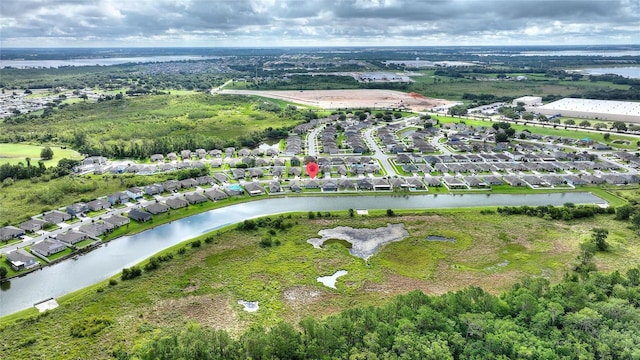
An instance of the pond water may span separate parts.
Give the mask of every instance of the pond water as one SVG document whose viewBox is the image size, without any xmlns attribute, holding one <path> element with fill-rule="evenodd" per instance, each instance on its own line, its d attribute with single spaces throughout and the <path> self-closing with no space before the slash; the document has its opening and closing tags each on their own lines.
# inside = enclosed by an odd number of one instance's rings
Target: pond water
<svg viewBox="0 0 640 360">
<path fill-rule="evenodd" d="M 97 65 L 104 66 L 132 63 L 165 62 L 193 60 L 204 60 L 217 58 L 208 56 L 149 56 L 145 57 L 125 57 L 103 58 L 84 58 L 60 60 L 0 60 L 0 68 L 8 67 L 19 68 L 55 68 L 65 66 L 93 66 Z"/>
<path fill-rule="evenodd" d="M 595 75 L 614 74 L 629 78 L 640 79 L 640 67 L 632 66 L 628 67 L 611 67 L 593 68 L 589 68 L 581 69 L 580 71 L 591 75 Z"/>
<path fill-rule="evenodd" d="M 253 302 L 241 300 L 238 300 L 238 304 L 243 305 L 243 310 L 247 312 L 256 312 L 259 308 L 258 302 Z"/>
<path fill-rule="evenodd" d="M 295 211 L 324 211 L 345 210 L 353 208 L 366 209 L 426 209 L 489 206 L 552 205 L 562 205 L 566 203 L 583 204 L 607 204 L 604 200 L 588 192 L 516 195 L 510 194 L 421 195 L 403 196 L 331 196 L 279 198 L 266 199 L 245 203 L 235 204 L 175 221 L 132 236 L 127 236 L 114 240 L 95 250 L 80 257 L 75 261 L 64 261 L 4 284 L 0 289 L 0 317 L 31 307 L 37 302 L 50 298 L 56 298 L 106 279 L 120 272 L 125 267 L 130 267 L 164 249 L 212 230 L 251 218 Z"/>
<path fill-rule="evenodd" d="M 335 285 L 338 277 L 345 276 L 348 272 L 345 270 L 340 270 L 329 276 L 317 277 L 317 281 L 330 288 L 336 289 Z"/>
</svg>

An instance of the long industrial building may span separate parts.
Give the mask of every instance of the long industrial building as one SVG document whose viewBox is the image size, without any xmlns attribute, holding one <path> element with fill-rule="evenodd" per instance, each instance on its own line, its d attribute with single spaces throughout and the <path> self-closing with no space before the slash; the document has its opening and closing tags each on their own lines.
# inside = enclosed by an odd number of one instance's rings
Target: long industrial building
<svg viewBox="0 0 640 360">
<path fill-rule="evenodd" d="M 602 100 L 571 98 L 565 98 L 545 105 L 534 107 L 527 107 L 529 111 L 543 114 L 548 116 L 559 115 L 566 117 L 572 117 L 602 120 L 623 121 L 640 123 L 640 102 Z"/>
</svg>

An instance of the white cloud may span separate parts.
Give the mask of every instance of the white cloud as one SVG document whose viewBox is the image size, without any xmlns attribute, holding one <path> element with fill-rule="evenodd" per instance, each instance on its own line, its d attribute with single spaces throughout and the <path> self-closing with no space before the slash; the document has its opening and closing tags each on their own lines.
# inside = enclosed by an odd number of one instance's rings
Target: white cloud
<svg viewBox="0 0 640 360">
<path fill-rule="evenodd" d="M 361 45 L 399 45 L 526 44 L 548 44 L 640 42 L 640 0 L 549 0 L 527 1 L 490 0 L 207 0 L 1 0 L 0 5 L 0 46 L 11 46 L 116 46 L 194 46 Z"/>
</svg>

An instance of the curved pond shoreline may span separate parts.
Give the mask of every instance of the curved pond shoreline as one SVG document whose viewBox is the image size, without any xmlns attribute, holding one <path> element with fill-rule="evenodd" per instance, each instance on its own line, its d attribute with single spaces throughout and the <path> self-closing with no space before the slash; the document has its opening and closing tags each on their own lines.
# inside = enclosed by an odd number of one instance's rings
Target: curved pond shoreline
<svg viewBox="0 0 640 360">
<path fill-rule="evenodd" d="M 583 204 L 607 204 L 604 200 L 588 192 L 570 192 L 564 193 L 529 194 L 467 194 L 411 195 L 365 196 L 287 197 L 267 199 L 241 203 L 215 209 L 171 222 L 131 236 L 124 236 L 81 257 L 76 261 L 66 261 L 50 266 L 21 278 L 13 279 L 8 289 L 0 291 L 0 317 L 34 306 L 33 304 L 44 299 L 56 298 L 104 280 L 120 272 L 122 268 L 132 266 L 162 250 L 210 231 L 251 218 L 273 215 L 287 212 L 332 211 L 355 209 L 429 209 L 462 208 L 493 206 L 517 206 L 562 205 L 566 203 Z"/>
</svg>

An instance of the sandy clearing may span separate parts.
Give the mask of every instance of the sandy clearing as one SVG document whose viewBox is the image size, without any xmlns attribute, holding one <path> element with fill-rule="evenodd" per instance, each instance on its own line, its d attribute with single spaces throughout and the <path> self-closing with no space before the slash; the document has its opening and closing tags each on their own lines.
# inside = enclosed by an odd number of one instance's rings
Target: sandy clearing
<svg viewBox="0 0 640 360">
<path fill-rule="evenodd" d="M 403 108 L 415 111 L 424 111 L 439 106 L 450 104 L 453 102 L 447 100 L 428 98 L 415 94 L 411 95 L 403 92 L 390 90 L 372 89 L 323 90 L 275 91 L 247 90 L 231 90 L 225 89 L 218 92 L 222 94 L 255 95 L 283 100 L 305 105 L 329 109 L 358 108 Z"/>
</svg>

